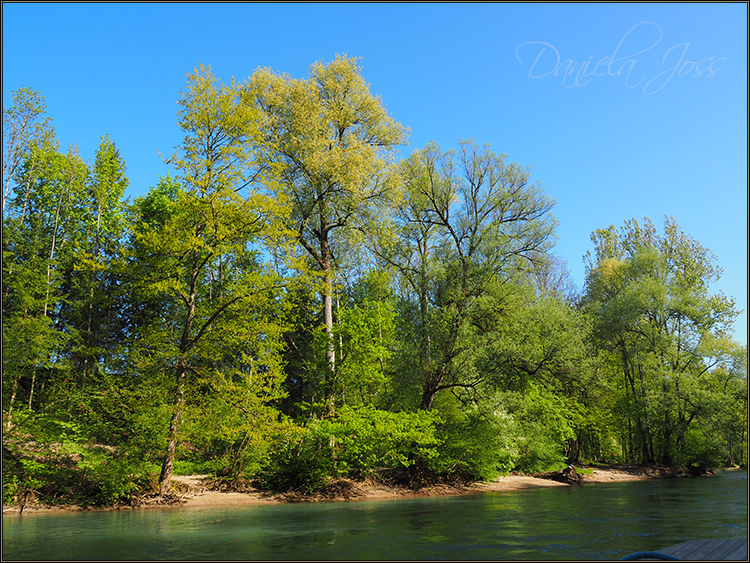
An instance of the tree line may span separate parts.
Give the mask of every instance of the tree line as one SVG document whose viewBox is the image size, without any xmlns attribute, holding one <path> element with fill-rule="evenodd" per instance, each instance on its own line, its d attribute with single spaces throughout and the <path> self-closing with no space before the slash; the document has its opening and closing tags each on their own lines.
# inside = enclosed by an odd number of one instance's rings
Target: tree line
<svg viewBox="0 0 750 563">
<path fill-rule="evenodd" d="M 567 463 L 618 461 L 671 464 L 700 468 L 747 463 L 747 350 L 730 337 L 737 310 L 733 299 L 710 289 L 722 273 L 715 256 L 667 216 L 660 231 L 648 218 L 594 231 L 583 290 L 574 287 L 564 262 L 555 256 L 554 203 L 525 168 L 469 139 L 446 151 L 433 142 L 400 160 L 395 150 L 407 141 L 407 129 L 391 117 L 363 79 L 358 60 L 338 55 L 333 62 L 312 64 L 308 78 L 298 79 L 261 67 L 244 82 L 223 83 L 206 67 L 190 73 L 178 103 L 182 142 L 168 161 L 176 170 L 130 202 L 123 197 L 128 186 L 125 161 L 112 139 L 104 136 L 91 164 L 84 161 L 75 146 L 62 150 L 40 93 L 21 87 L 4 113 L 2 275 L 3 502 L 18 502 L 32 495 L 47 502 L 116 503 L 150 489 L 168 497 L 174 472 L 209 472 L 226 481 L 253 480 L 262 487 L 317 490 L 336 477 L 372 475 L 379 467 L 398 471 L 411 483 L 447 478 L 490 479 L 512 470 L 532 472 L 558 468 Z"/>
</svg>

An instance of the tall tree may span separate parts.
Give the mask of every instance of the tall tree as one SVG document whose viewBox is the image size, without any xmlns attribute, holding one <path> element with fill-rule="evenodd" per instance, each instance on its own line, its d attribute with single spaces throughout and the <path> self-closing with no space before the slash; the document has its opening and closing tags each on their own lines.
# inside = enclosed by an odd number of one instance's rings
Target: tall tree
<svg viewBox="0 0 750 563">
<path fill-rule="evenodd" d="M 58 144 L 45 139 L 40 145 L 31 145 L 17 180 L 18 189 L 10 200 L 3 218 L 3 340 L 7 352 L 3 358 L 3 372 L 4 390 L 9 390 L 6 427 L 10 427 L 12 412 L 19 386 L 23 380 L 29 409 L 34 406 L 38 375 L 50 375 L 64 360 L 62 344 L 75 336 L 60 313 L 69 293 L 64 283 L 65 275 L 74 267 L 76 250 L 82 231 L 82 225 L 76 204 L 84 195 L 87 169 L 74 147 L 65 154 L 59 153 Z"/>
<path fill-rule="evenodd" d="M 733 300 L 720 293 L 711 295 L 709 287 L 721 274 L 714 255 L 691 237 L 683 233 L 673 218 L 666 217 L 664 224 L 664 233 L 661 237 L 648 217 L 642 224 L 635 220 L 627 221 L 620 231 L 613 226 L 591 233 L 596 253 L 588 256 L 585 303 L 594 320 L 594 335 L 600 347 L 608 351 L 621 378 L 623 394 L 621 412 L 628 455 L 641 461 L 670 463 L 685 455 L 685 438 L 690 425 L 701 417 L 704 407 L 697 398 L 709 372 L 722 361 L 731 326 L 737 314 Z"/>
<path fill-rule="evenodd" d="M 9 108 L 3 108 L 3 194 L 2 209 L 4 214 L 7 201 L 13 189 L 13 182 L 17 180 L 17 176 L 23 163 L 27 159 L 31 146 L 40 144 L 44 141 L 52 141 L 54 134 L 50 124 L 51 118 L 45 116 L 46 108 L 45 100 L 42 95 L 30 88 L 22 88 L 13 93 L 13 105 Z"/>
<path fill-rule="evenodd" d="M 246 193 L 241 193 L 250 183 L 248 169 L 256 128 L 256 109 L 239 105 L 240 86 L 220 84 L 209 68 L 202 67 L 188 77 L 187 87 L 180 99 L 179 123 L 184 133 L 183 143 L 171 161 L 181 173 L 182 189 L 174 194 L 174 202 L 159 196 L 136 201 L 142 219 L 134 233 L 129 274 L 136 288 L 145 296 L 169 302 L 167 318 L 157 318 L 141 330 L 134 343 L 144 368 L 172 371 L 172 403 L 167 444 L 160 477 L 160 491 L 163 496 L 169 489 L 189 381 L 221 389 L 221 382 L 241 384 L 246 393 L 262 393 L 270 400 L 277 398 L 275 378 L 280 371 L 275 359 L 280 336 L 269 311 L 279 284 L 270 271 L 261 264 L 260 248 L 264 238 L 272 244 L 280 243 L 279 219 L 284 210 L 281 203 L 255 186 Z"/>
<path fill-rule="evenodd" d="M 87 193 L 79 204 L 85 229 L 77 255 L 77 263 L 69 275 L 70 299 L 67 304 L 68 322 L 76 327 L 79 337 L 73 355 L 80 383 L 103 361 L 106 351 L 111 351 L 122 334 L 122 321 L 116 306 L 119 293 L 115 273 L 117 261 L 121 258 L 122 241 L 125 230 L 124 219 L 124 192 L 128 185 L 125 163 L 114 143 L 105 135 L 96 153 L 94 164 L 87 182 Z"/>
<path fill-rule="evenodd" d="M 326 351 L 329 409 L 336 363 L 334 335 L 334 275 L 337 259 L 337 252 L 346 238 L 382 217 L 396 191 L 398 180 L 389 151 L 406 140 L 406 130 L 389 116 L 381 100 L 372 94 L 362 76 L 357 59 L 339 55 L 327 66 L 319 62 L 312 65 L 308 79 L 302 80 L 276 74 L 269 69 L 259 69 L 253 75 L 245 92 L 246 104 L 261 109 L 263 143 L 259 146 L 266 174 L 279 181 L 281 193 L 292 203 L 291 226 L 299 243 L 306 251 L 323 278 L 323 318 L 328 341 Z"/>
<path fill-rule="evenodd" d="M 418 354 L 417 364 L 422 388 L 421 408 L 429 411 L 439 391 L 475 388 L 475 370 L 469 367 L 478 342 L 465 338 L 481 320 L 473 316 L 487 313 L 484 301 L 499 287 L 509 287 L 508 283 L 521 271 L 526 271 L 533 262 L 550 244 L 555 224 L 549 213 L 553 203 L 543 193 L 540 184 L 529 182 L 529 172 L 516 164 L 506 164 L 505 156 L 492 153 L 487 146 L 479 147 L 471 141 L 461 141 L 459 153 L 443 152 L 434 143 L 415 153 L 404 163 L 406 201 L 397 214 L 399 233 L 394 243 L 380 250 L 379 254 L 396 268 L 417 305 L 416 333 Z"/>
</svg>

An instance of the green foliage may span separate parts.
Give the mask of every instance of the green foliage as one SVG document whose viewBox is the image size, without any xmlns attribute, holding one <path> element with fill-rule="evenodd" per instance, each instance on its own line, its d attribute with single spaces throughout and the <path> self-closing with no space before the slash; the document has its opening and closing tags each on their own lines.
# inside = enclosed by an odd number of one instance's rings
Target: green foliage
<svg viewBox="0 0 750 563">
<path fill-rule="evenodd" d="M 525 392 L 510 392 L 506 394 L 504 403 L 517 421 L 517 438 L 518 456 L 515 467 L 522 472 L 539 472 L 558 469 L 564 466 L 565 459 L 564 446 L 567 441 L 575 437 L 571 423 L 572 415 L 571 410 L 564 399 L 537 385 L 530 385 Z"/>
<path fill-rule="evenodd" d="M 179 459 L 175 461 L 173 472 L 174 475 L 186 475 L 209 474 L 217 471 L 217 463 L 213 459 L 206 461 L 202 460 L 184 459 Z"/>
<path fill-rule="evenodd" d="M 323 432 L 333 437 L 335 448 L 335 458 L 338 463 L 338 471 L 345 474 L 360 476 L 372 473 L 376 467 L 410 467 L 418 459 L 428 463 L 437 456 L 436 448 L 440 443 L 435 426 L 438 419 L 433 413 L 423 411 L 411 412 L 390 412 L 368 407 L 357 409 L 343 408 L 338 412 L 334 420 L 320 422 L 323 427 Z"/>
<path fill-rule="evenodd" d="M 81 479 L 86 489 L 86 502 L 90 502 L 95 505 L 104 506 L 115 504 L 122 501 L 129 500 L 131 494 L 139 489 L 133 479 L 134 475 L 139 472 L 140 464 L 132 459 L 118 457 L 106 450 L 99 448 L 88 448 L 81 455 L 81 459 L 78 463 L 78 467 L 83 473 Z"/>
<path fill-rule="evenodd" d="M 419 461 L 429 465 L 438 457 L 437 447 L 441 442 L 436 433 L 437 416 L 426 411 L 393 413 L 369 407 L 357 409 L 342 407 L 333 419 L 311 421 L 302 431 L 302 437 L 295 436 L 273 451 L 261 481 L 270 488 L 295 488 L 309 492 L 323 488 L 330 480 L 344 476 L 361 477 L 373 473 L 376 468 L 409 468 Z"/>
<path fill-rule="evenodd" d="M 329 482 L 334 471 L 333 460 L 330 443 L 330 437 L 321 432 L 319 426 L 313 423 L 306 428 L 294 427 L 290 433 L 281 440 L 275 444 L 267 462 L 257 477 L 261 485 L 272 490 L 300 490 L 304 492 L 313 492 L 324 488 Z"/>
<path fill-rule="evenodd" d="M 406 140 L 406 130 L 389 116 L 382 101 L 371 93 L 356 58 L 336 55 L 335 60 L 325 65 L 318 61 L 311 65 L 308 79 L 301 80 L 277 74 L 266 68 L 257 69 L 244 89 L 241 110 L 252 108 L 259 111 L 258 125 L 264 141 L 254 147 L 262 177 L 272 186 L 278 198 L 290 201 L 292 208 L 285 220 L 300 250 L 308 256 L 311 269 L 320 274 L 323 318 L 315 322 L 325 330 L 325 365 L 323 390 L 330 414 L 333 410 L 337 358 L 334 335 L 334 274 L 347 256 L 357 257 L 362 238 L 378 231 L 386 224 L 394 202 L 398 201 L 400 179 L 393 161 L 393 148 Z"/>
<path fill-rule="evenodd" d="M 7 461 L 3 459 L 2 480 L 2 501 L 3 505 L 11 505 L 15 504 L 21 493 L 19 477 L 9 466 Z"/>
<path fill-rule="evenodd" d="M 246 386 L 237 384 L 230 386 L 225 386 L 215 394 L 198 401 L 189 400 L 182 434 L 184 446 L 177 454 L 184 460 L 202 468 L 201 472 L 208 472 L 230 477 L 250 477 L 258 472 L 267 461 L 271 448 L 276 441 L 289 432 L 290 422 L 279 419 L 277 410 L 266 404 L 259 394 L 249 392 Z M 264 380 L 269 385 L 274 383 Z"/>
<path fill-rule="evenodd" d="M 256 478 L 270 488 L 316 491 L 340 477 L 365 478 L 385 466 L 415 485 L 439 478 L 492 479 L 511 470 L 544 471 L 583 459 L 675 463 L 698 469 L 747 463 L 747 350 L 728 336 L 738 313 L 733 299 L 709 289 L 722 273 L 715 256 L 667 218 L 660 234 L 649 219 L 594 231 L 583 296 L 577 296 L 564 263 L 552 254 L 553 204 L 527 170 L 473 141 L 460 141 L 458 151 L 443 151 L 433 142 L 398 164 L 393 148 L 406 140 L 406 132 L 364 82 L 357 59 L 339 55 L 330 64 L 314 63 L 304 81 L 259 68 L 246 84 L 224 84 L 205 66 L 189 74 L 178 104 L 182 141 L 170 161 L 177 170 L 130 204 L 125 201 L 126 164 L 114 142 L 104 135 L 89 166 L 74 147 L 62 149 L 46 117 L 43 96 L 26 87 L 13 94 L 13 106 L 4 110 L 2 288 L 3 501 L 115 505 L 157 488 L 165 494 L 172 473 L 209 472 L 228 480 Z"/>
<path fill-rule="evenodd" d="M 439 449 L 439 456 L 432 465 L 436 472 L 474 480 L 492 481 L 500 475 L 505 475 L 516 467 L 520 453 L 518 448 L 515 425 L 511 417 L 502 412 L 485 414 L 476 409 L 466 413 L 456 412 L 437 428 L 442 439 Z"/>
<path fill-rule="evenodd" d="M 46 116 L 46 104 L 44 96 L 30 88 L 23 87 L 12 93 L 13 103 L 11 107 L 3 107 L 3 142 L 2 171 L 3 193 L 2 209 L 5 216 L 7 202 L 14 188 L 13 181 L 18 179 L 21 167 L 29 152 L 35 146 L 51 138 L 54 134 L 50 124 L 51 118 Z"/>
<path fill-rule="evenodd" d="M 164 177 L 160 177 L 156 187 L 152 188 L 147 194 L 136 199 L 133 205 L 136 220 L 142 221 L 147 226 L 153 229 L 157 229 L 166 225 L 170 220 L 175 210 L 175 206 L 182 189 L 180 183 L 168 176 Z"/>
<path fill-rule="evenodd" d="M 663 236 L 658 235 L 651 221 L 646 219 L 643 225 L 634 220 L 626 222 L 622 229 L 601 229 L 592 234 L 596 258 L 589 257 L 585 308 L 593 320 L 592 333 L 595 345 L 609 356 L 609 369 L 618 398 L 615 402 L 620 426 L 629 430 L 624 448 L 629 459 L 645 462 L 673 463 L 677 460 L 687 463 L 691 458 L 686 439 L 693 425 L 712 422 L 716 408 L 725 392 L 711 386 L 707 373 L 730 358 L 733 345 L 726 334 L 737 314 L 733 301 L 720 294 L 710 295 L 708 286 L 722 274 L 711 252 L 682 231 L 672 218 L 665 218 Z"/>
<path fill-rule="evenodd" d="M 336 374 L 336 391 L 348 405 L 361 405 L 374 404 L 380 406 L 387 398 L 387 389 L 388 379 L 385 368 L 391 357 L 395 334 L 396 310 L 392 293 L 388 286 L 388 277 L 385 271 L 371 271 L 352 287 L 350 299 L 338 309 L 338 321 L 334 330 L 334 340 L 339 343 L 338 352 L 339 359 Z"/>
<path fill-rule="evenodd" d="M 523 434 L 519 439 L 518 445 L 520 452 L 519 460 L 516 465 L 516 469 L 522 472 L 529 473 L 541 472 L 558 470 L 565 466 L 565 457 L 562 446 L 551 439 L 546 430 L 541 424 L 533 423 L 528 423 L 523 430 Z"/>
<path fill-rule="evenodd" d="M 82 439 L 82 429 L 78 424 L 62 420 L 49 415 L 18 411 L 13 431 L 5 439 L 3 450 L 3 502 L 9 504 L 23 504 L 34 501 L 46 504 L 62 504 L 75 503 L 80 505 L 109 506 L 130 501 L 134 494 L 142 491 L 139 482 L 148 469 L 141 458 L 108 446 L 93 445 Z"/>
<path fill-rule="evenodd" d="M 407 371 L 421 378 L 421 408 L 430 409 L 438 393 L 463 389 L 468 394 L 477 392 L 491 374 L 472 365 L 493 333 L 486 325 L 500 325 L 504 316 L 502 301 L 493 303 L 494 312 L 486 302 L 489 293 L 507 295 L 512 292 L 512 283 L 505 283 L 528 269 L 529 261 L 548 249 L 555 223 L 548 213 L 554 203 L 544 195 L 540 185 L 529 182 L 529 171 L 514 163 L 506 163 L 506 155 L 492 153 L 487 146 L 480 147 L 472 141 L 460 141 L 460 151 L 443 151 L 433 142 L 401 164 L 405 183 L 405 201 L 396 212 L 396 235 L 381 237 L 375 250 L 380 257 L 395 268 L 415 321 L 409 362 L 418 369 Z"/>
<path fill-rule="evenodd" d="M 284 248 L 286 234 L 281 221 L 287 210 L 283 198 L 271 198 L 261 185 L 250 181 L 251 146 L 257 136 L 256 109 L 238 105 L 241 91 L 237 84 L 222 85 L 209 69 L 202 67 L 188 76 L 188 85 L 179 102 L 183 143 L 171 160 L 180 173 L 180 187 L 166 178 L 142 200 L 137 201 L 133 213 L 137 221 L 128 248 L 125 272 L 137 297 L 153 307 L 137 315 L 138 327 L 130 333 L 131 360 L 137 370 L 158 379 L 166 374 L 173 379 L 167 390 L 170 414 L 167 443 L 162 446 L 164 456 L 160 480 L 162 495 L 167 491 L 180 437 L 183 411 L 197 405 L 210 411 L 206 419 L 215 421 L 203 441 L 219 441 L 220 456 L 230 455 L 232 471 L 241 475 L 247 463 L 259 462 L 248 458 L 259 434 L 247 427 L 251 420 L 262 425 L 274 417 L 265 406 L 281 397 L 279 389 L 281 330 L 275 313 L 281 300 L 281 281 L 269 264 L 261 262 L 264 247 Z M 216 422 L 215 413 L 223 400 L 231 412 L 225 422 Z"/>
<path fill-rule="evenodd" d="M 721 468 L 729 465 L 728 454 L 726 447 L 712 435 L 711 429 L 705 429 L 701 427 L 691 427 L 686 432 L 685 447 L 676 452 L 675 459 L 675 463 L 680 466 L 692 468 L 702 472 L 711 469 Z"/>
</svg>

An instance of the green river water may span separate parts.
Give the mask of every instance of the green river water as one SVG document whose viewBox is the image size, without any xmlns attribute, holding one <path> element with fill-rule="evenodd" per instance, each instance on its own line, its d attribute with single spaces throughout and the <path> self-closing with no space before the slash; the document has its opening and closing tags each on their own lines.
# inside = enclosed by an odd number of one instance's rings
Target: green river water
<svg viewBox="0 0 750 563">
<path fill-rule="evenodd" d="M 715 476 L 588 484 L 579 486 L 539 488 L 450 497 L 437 497 L 359 502 L 285 504 L 226 508 L 173 508 L 128 511 L 3 515 L 3 560 L 443 560 L 595 560 L 618 559 L 634 551 L 654 550 L 692 539 L 747 539 L 748 504 L 747 471 L 731 471 Z"/>
</svg>

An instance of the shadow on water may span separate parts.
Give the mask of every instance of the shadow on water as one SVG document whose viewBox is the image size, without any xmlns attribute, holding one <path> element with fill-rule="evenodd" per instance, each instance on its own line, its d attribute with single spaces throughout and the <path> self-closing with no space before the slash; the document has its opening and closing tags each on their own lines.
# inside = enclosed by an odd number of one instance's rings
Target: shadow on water
<svg viewBox="0 0 750 563">
<path fill-rule="evenodd" d="M 439 497 L 344 503 L 309 503 L 227 508 L 197 508 L 3 517 L 3 559 L 70 560 L 285 559 L 308 560 L 471 559 L 544 560 L 617 559 L 633 551 L 654 550 L 692 539 L 744 539 L 747 535 L 747 472 L 730 472 L 723 475 L 693 479 L 667 479 L 530 489 L 453 497 Z"/>
</svg>

